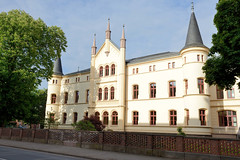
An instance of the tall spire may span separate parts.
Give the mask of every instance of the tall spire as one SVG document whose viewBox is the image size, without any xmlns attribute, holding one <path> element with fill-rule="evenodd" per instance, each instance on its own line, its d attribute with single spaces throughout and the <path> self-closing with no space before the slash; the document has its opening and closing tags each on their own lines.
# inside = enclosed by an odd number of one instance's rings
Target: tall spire
<svg viewBox="0 0 240 160">
<path fill-rule="evenodd" d="M 195 15 L 194 10 L 194 6 L 192 1 L 192 11 L 190 19 L 190 23 L 189 24 L 187 36 L 185 45 L 183 49 L 185 49 L 191 47 L 206 47 L 203 43 L 199 29 L 197 21 Z"/>
<path fill-rule="evenodd" d="M 59 59 L 58 57 L 54 63 L 53 74 L 56 75 L 63 75 L 62 68 L 61 59 L 59 56 Z"/>
<path fill-rule="evenodd" d="M 111 35 L 110 24 L 110 18 L 108 18 L 108 24 L 106 32 L 106 39 L 111 39 Z"/>
<path fill-rule="evenodd" d="M 97 50 L 96 43 L 96 34 L 94 34 L 94 40 L 93 41 L 92 52 L 91 51 L 92 55 L 95 55 L 96 53 L 96 48 Z"/>
<path fill-rule="evenodd" d="M 125 33 L 124 28 L 125 26 L 123 24 L 122 36 L 120 40 L 120 48 L 126 48 L 126 44 Z"/>
</svg>

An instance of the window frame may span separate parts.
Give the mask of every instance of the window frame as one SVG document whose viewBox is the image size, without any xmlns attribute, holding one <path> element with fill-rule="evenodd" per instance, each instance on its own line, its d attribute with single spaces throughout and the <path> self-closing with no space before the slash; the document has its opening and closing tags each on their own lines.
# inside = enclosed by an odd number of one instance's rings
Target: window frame
<svg viewBox="0 0 240 160">
<path fill-rule="evenodd" d="M 79 91 L 75 91 L 75 103 L 78 103 L 79 99 Z"/>
<path fill-rule="evenodd" d="M 107 111 L 106 110 L 103 114 L 103 123 L 104 125 L 108 125 L 109 121 L 109 116 L 108 118 L 109 115 Z"/>
<path fill-rule="evenodd" d="M 151 110 L 150 113 L 150 125 L 153 125 L 151 126 L 156 125 L 156 119 L 157 121 L 156 115 L 156 111 L 155 110 Z"/>
<path fill-rule="evenodd" d="M 110 90 L 110 99 L 113 100 L 114 100 L 115 96 L 114 92 L 115 94 L 115 88 L 112 86 Z"/>
<path fill-rule="evenodd" d="M 156 83 L 150 83 L 150 98 L 156 98 Z"/>
<path fill-rule="evenodd" d="M 75 111 L 73 114 L 73 123 L 77 123 L 78 115 L 77 111 L 76 113 Z"/>
<path fill-rule="evenodd" d="M 133 111 L 133 123 L 132 121 L 133 125 L 138 125 L 139 116 L 139 112 L 137 111 Z"/>
<path fill-rule="evenodd" d="M 224 99 L 224 91 L 221 89 L 217 87 L 219 86 L 216 86 L 216 93 L 217 99 Z"/>
<path fill-rule="evenodd" d="M 118 112 L 117 111 L 113 111 L 112 114 L 112 125 L 118 125 Z"/>
<path fill-rule="evenodd" d="M 64 95 L 64 104 L 67 104 L 68 100 L 68 92 L 65 92 Z"/>
<path fill-rule="evenodd" d="M 102 100 L 102 88 L 99 88 L 98 91 L 98 100 Z"/>
<path fill-rule="evenodd" d="M 99 77 L 103 77 L 103 66 L 100 66 L 99 71 Z"/>
<path fill-rule="evenodd" d="M 111 67 L 111 75 L 115 75 L 115 64 L 112 64 Z"/>
<path fill-rule="evenodd" d="M 176 81 L 169 81 L 169 97 L 176 97 Z"/>
<path fill-rule="evenodd" d="M 236 97 L 235 96 L 234 88 L 233 88 L 229 90 L 227 90 L 227 97 L 228 99 L 232 99 Z"/>
<path fill-rule="evenodd" d="M 237 111 L 231 110 L 223 110 L 218 112 L 219 126 L 222 127 L 236 127 L 238 126 L 237 121 Z M 230 122 L 231 120 L 231 124 L 230 126 Z M 228 113 L 230 112 L 231 114 Z M 234 114 L 235 112 L 235 116 Z"/>
<path fill-rule="evenodd" d="M 133 99 L 138 99 L 139 93 L 139 85 L 133 85 Z"/>
<path fill-rule="evenodd" d="M 204 109 L 200 109 L 199 112 L 199 118 L 201 126 L 206 126 L 206 110 Z"/>
<path fill-rule="evenodd" d="M 51 104 L 56 104 L 56 101 L 57 97 L 55 93 L 53 94 L 51 94 Z"/>
<path fill-rule="evenodd" d="M 170 123 L 169 121 L 170 126 L 176 126 L 177 124 L 177 111 L 175 110 L 170 110 L 169 113 Z"/>
<path fill-rule="evenodd" d="M 198 86 L 199 94 L 204 94 L 204 79 L 202 78 L 198 78 L 197 80 Z"/>
<path fill-rule="evenodd" d="M 109 76 L 109 65 L 106 65 L 105 68 L 105 76 Z"/>
<path fill-rule="evenodd" d="M 104 100 L 108 100 L 108 87 L 105 87 L 104 90 Z"/>
<path fill-rule="evenodd" d="M 63 118 L 62 123 L 65 124 L 66 124 L 67 118 L 67 113 L 65 111 L 63 114 Z"/>
</svg>

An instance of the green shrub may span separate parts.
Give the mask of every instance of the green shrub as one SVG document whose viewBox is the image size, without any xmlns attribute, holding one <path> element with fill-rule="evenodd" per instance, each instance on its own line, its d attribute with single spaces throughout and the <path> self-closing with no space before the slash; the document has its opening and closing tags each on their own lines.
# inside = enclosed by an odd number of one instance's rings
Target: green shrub
<svg viewBox="0 0 240 160">
<path fill-rule="evenodd" d="M 178 133 L 178 135 L 186 136 L 186 134 L 182 131 L 182 127 L 178 127 L 177 129 Z"/>
<path fill-rule="evenodd" d="M 72 124 L 74 128 L 75 127 L 76 130 L 81 130 L 92 131 L 96 131 L 95 127 L 90 121 L 86 120 L 82 120 L 78 122 L 74 124 Z"/>
</svg>

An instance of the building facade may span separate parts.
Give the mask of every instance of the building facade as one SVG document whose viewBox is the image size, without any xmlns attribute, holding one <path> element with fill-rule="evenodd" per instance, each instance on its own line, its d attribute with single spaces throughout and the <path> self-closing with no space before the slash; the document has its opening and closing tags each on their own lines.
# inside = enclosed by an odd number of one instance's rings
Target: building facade
<svg viewBox="0 0 240 160">
<path fill-rule="evenodd" d="M 137 58 L 126 60 L 126 42 L 124 28 L 123 29 L 119 48 L 111 39 L 110 23 L 108 20 L 105 43 L 97 51 L 95 36 L 93 43 L 91 54 L 91 65 L 89 69 L 63 75 L 62 71 L 61 58 L 57 59 L 54 66 L 54 73 L 52 78 L 48 83 L 48 93 L 46 113 L 46 117 L 55 117 L 61 123 L 58 127 L 64 129 L 71 128 L 71 124 L 81 120 L 84 116 L 95 115 L 106 125 L 106 129 L 117 131 L 142 132 L 171 133 L 177 133 L 177 127 L 182 127 L 186 134 L 215 136 L 216 137 L 227 136 L 232 137 L 236 136 L 239 127 L 238 122 L 240 118 L 240 96 L 237 84 L 230 90 L 222 90 L 215 86 L 210 86 L 204 82 L 205 77 L 202 68 L 207 59 L 209 50 L 203 43 L 195 15 L 194 10 L 191 14 L 185 46 L 178 52 L 169 52 L 159 53 Z"/>
</svg>

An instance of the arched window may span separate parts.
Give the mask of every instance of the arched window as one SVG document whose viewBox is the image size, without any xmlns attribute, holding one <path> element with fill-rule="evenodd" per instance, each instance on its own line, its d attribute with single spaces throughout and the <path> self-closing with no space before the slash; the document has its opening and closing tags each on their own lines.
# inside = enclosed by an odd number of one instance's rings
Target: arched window
<svg viewBox="0 0 240 160">
<path fill-rule="evenodd" d="M 237 122 L 236 111 L 226 110 L 224 111 L 222 111 L 218 112 L 219 122 L 219 126 L 235 126 L 233 127 L 237 126 Z"/>
<path fill-rule="evenodd" d="M 56 102 L 56 94 L 52 94 L 51 97 L 51 104 L 55 104 Z"/>
<path fill-rule="evenodd" d="M 99 112 L 95 112 L 95 118 L 96 116 L 99 121 L 100 119 L 100 113 Z"/>
<path fill-rule="evenodd" d="M 118 114 L 115 110 L 112 114 L 112 125 L 118 125 Z"/>
<path fill-rule="evenodd" d="M 133 88 L 133 99 L 138 99 L 138 93 L 139 95 L 138 87 L 139 89 L 138 85 L 134 85 Z"/>
<path fill-rule="evenodd" d="M 111 87 L 111 96 L 110 97 L 112 101 L 114 98 L 114 87 Z"/>
<path fill-rule="evenodd" d="M 109 76 L 109 67 L 108 64 L 105 68 L 105 76 Z"/>
<path fill-rule="evenodd" d="M 206 124 L 206 119 L 205 110 L 199 110 L 199 117 L 201 124 L 201 125 L 205 126 Z"/>
<path fill-rule="evenodd" d="M 76 123 L 78 118 L 78 113 L 76 112 L 74 112 L 73 122 Z"/>
<path fill-rule="evenodd" d="M 173 110 L 171 110 L 170 113 L 170 125 L 177 125 L 177 111 Z"/>
<path fill-rule="evenodd" d="M 104 100 L 108 100 L 108 89 L 107 86 L 104 90 Z"/>
<path fill-rule="evenodd" d="M 63 124 L 66 124 L 67 117 L 67 113 L 63 113 Z"/>
<path fill-rule="evenodd" d="M 99 70 L 99 77 L 102 77 L 103 75 L 103 67 L 101 66 Z"/>
<path fill-rule="evenodd" d="M 115 64 L 112 64 L 111 67 L 111 75 L 115 75 Z"/>
<path fill-rule="evenodd" d="M 171 81 L 170 83 L 169 81 L 169 97 L 175 97 L 176 95 L 176 82 L 175 81 Z"/>
<path fill-rule="evenodd" d="M 98 100 L 102 100 L 102 88 L 99 88 L 98 95 Z"/>
<path fill-rule="evenodd" d="M 133 125 L 138 125 L 138 113 L 139 112 L 135 111 L 133 113 Z"/>
<path fill-rule="evenodd" d="M 103 114 L 103 123 L 104 125 L 108 125 L 108 112 L 106 110 Z"/>
<path fill-rule="evenodd" d="M 156 83 L 151 83 L 150 86 L 150 98 L 156 98 Z"/>
<path fill-rule="evenodd" d="M 156 125 L 156 111 L 150 111 L 150 125 Z"/>
</svg>

